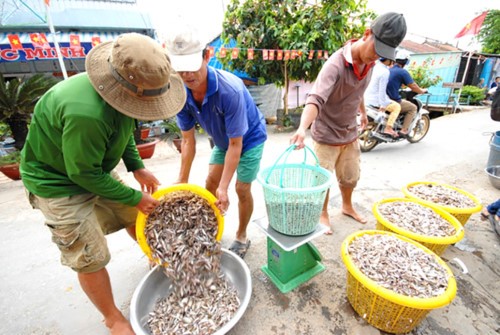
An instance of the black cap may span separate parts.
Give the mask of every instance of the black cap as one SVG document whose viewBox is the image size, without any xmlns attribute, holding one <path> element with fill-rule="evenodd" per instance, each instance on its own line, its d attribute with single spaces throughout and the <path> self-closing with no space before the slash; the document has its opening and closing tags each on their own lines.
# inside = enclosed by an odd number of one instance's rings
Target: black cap
<svg viewBox="0 0 500 335">
<path fill-rule="evenodd" d="M 380 57 L 387 58 L 393 60 L 395 59 L 395 50 L 403 40 L 406 34 L 407 29 L 405 20 L 402 14 L 391 12 L 378 16 L 370 27 L 372 32 L 375 37 L 375 50 Z"/>
</svg>

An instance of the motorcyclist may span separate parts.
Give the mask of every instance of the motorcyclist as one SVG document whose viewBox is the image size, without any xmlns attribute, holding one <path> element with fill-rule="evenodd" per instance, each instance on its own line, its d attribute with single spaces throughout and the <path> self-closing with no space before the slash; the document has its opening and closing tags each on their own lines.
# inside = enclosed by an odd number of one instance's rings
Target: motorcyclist
<svg viewBox="0 0 500 335">
<path fill-rule="evenodd" d="M 406 115 L 405 116 L 401 131 L 399 132 L 401 136 L 407 136 L 409 132 L 409 127 L 417 111 L 417 106 L 413 103 L 401 97 L 400 92 L 402 85 L 406 86 L 416 93 L 421 94 L 427 93 L 427 89 L 423 89 L 416 84 L 409 72 L 403 67 L 409 63 L 409 54 L 403 50 L 399 50 L 396 55 L 395 64 L 389 71 L 390 72 L 389 79 L 387 86 L 387 93 L 390 99 L 398 102 L 401 106 L 401 113 Z"/>
<path fill-rule="evenodd" d="M 400 104 L 390 99 L 386 92 L 387 85 L 389 77 L 389 69 L 393 66 L 394 62 L 392 59 L 380 58 L 375 64 L 370 82 L 364 93 L 364 99 L 365 105 L 369 105 L 377 108 L 381 113 L 389 112 L 389 117 L 387 120 L 385 128 L 383 131 L 384 134 L 396 137 L 398 136 L 397 132 L 392 128 L 400 112 L 401 108 Z"/>
</svg>

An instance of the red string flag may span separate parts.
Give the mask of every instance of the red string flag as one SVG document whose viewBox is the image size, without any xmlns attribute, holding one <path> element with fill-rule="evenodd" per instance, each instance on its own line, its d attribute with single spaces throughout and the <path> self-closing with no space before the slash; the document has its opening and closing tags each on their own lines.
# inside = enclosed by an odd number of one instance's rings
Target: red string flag
<svg viewBox="0 0 500 335">
<path fill-rule="evenodd" d="M 486 16 L 487 16 L 488 11 L 485 11 L 470 22 L 455 36 L 455 38 L 459 38 L 463 36 L 471 34 L 472 35 L 477 35 L 479 32 L 484 21 Z"/>
<path fill-rule="evenodd" d="M 264 60 L 268 60 L 268 51 L 269 50 L 266 49 L 262 50 L 263 61 Z"/>
<path fill-rule="evenodd" d="M 80 38 L 79 35 L 74 34 L 70 34 L 69 36 L 70 42 L 70 47 L 73 48 L 81 48 Z"/>
<path fill-rule="evenodd" d="M 290 50 L 285 50 L 284 57 L 284 59 L 285 61 L 290 59 Z"/>
<path fill-rule="evenodd" d="M 247 53 L 247 57 L 249 60 L 253 60 L 254 56 L 254 49 L 248 49 Z"/>
<path fill-rule="evenodd" d="M 11 49 L 16 50 L 23 49 L 23 47 L 17 34 L 9 34 L 8 37 L 9 42 L 11 47 Z"/>
<path fill-rule="evenodd" d="M 238 58 L 239 50 L 238 48 L 233 48 L 232 51 L 231 57 L 232 59 L 236 59 Z"/>
<path fill-rule="evenodd" d="M 213 57 L 214 57 L 215 53 L 214 47 L 212 46 L 210 46 L 206 49 L 208 49 L 208 53 L 209 59 Z"/>
<path fill-rule="evenodd" d="M 313 59 L 314 54 L 314 50 L 310 50 L 309 52 L 308 59 L 311 60 Z"/>
<path fill-rule="evenodd" d="M 50 48 L 50 46 L 44 33 L 31 33 L 29 35 L 32 43 L 35 48 L 39 47 L 40 48 Z"/>
<path fill-rule="evenodd" d="M 95 47 L 101 43 L 101 40 L 99 36 L 93 36 L 91 39 L 92 48 L 93 47 Z"/>
<path fill-rule="evenodd" d="M 269 50 L 268 55 L 268 59 L 270 60 L 274 60 L 275 50 Z"/>
<path fill-rule="evenodd" d="M 278 50 L 277 53 L 277 60 L 282 60 L 283 58 L 283 50 Z"/>
<path fill-rule="evenodd" d="M 226 57 L 226 49 L 225 47 L 221 47 L 219 53 L 219 57 L 224 58 Z"/>
<path fill-rule="evenodd" d="M 322 50 L 318 50 L 317 53 L 317 59 L 321 59 L 323 57 L 322 54 L 323 56 L 323 51 Z"/>
</svg>

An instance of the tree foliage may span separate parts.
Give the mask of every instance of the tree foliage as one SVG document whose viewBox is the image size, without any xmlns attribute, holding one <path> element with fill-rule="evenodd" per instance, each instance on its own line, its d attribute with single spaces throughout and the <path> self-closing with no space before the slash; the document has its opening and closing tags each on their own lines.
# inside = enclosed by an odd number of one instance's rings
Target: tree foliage
<svg viewBox="0 0 500 335">
<path fill-rule="evenodd" d="M 325 60 L 324 58 L 318 59 L 316 53 L 313 59 L 309 60 L 308 55 L 310 50 L 326 50 L 330 55 L 338 49 L 349 39 L 361 37 L 367 24 L 374 16 L 373 12 L 366 10 L 366 0 L 318 0 L 314 2 L 305 0 L 232 0 L 226 12 L 223 24 L 222 40 L 227 45 L 231 39 L 236 40 L 237 46 L 242 49 L 237 59 L 224 58 L 219 60 L 229 69 L 244 71 L 250 76 L 258 79 L 259 84 L 271 82 L 281 87 L 285 87 L 284 105 L 287 110 L 287 94 L 290 80 L 303 80 L 311 82 L 315 80 Z M 263 49 L 272 50 L 297 50 L 299 55 L 296 59 L 267 61 L 263 60 L 262 53 Z M 255 51 L 253 60 L 248 60 L 246 49 L 253 47 Z"/>
<path fill-rule="evenodd" d="M 478 36 L 478 38 L 482 45 L 482 52 L 496 54 L 500 54 L 500 10 L 489 10 L 489 11 L 484 21 Z"/>
<path fill-rule="evenodd" d="M 427 58 L 423 65 L 417 66 L 413 66 L 413 65 L 408 68 L 408 71 L 412 77 L 416 84 L 422 88 L 427 88 L 435 86 L 441 82 L 442 78 L 438 75 L 434 76 L 432 71 L 429 65 L 431 61 L 431 58 Z"/>
</svg>

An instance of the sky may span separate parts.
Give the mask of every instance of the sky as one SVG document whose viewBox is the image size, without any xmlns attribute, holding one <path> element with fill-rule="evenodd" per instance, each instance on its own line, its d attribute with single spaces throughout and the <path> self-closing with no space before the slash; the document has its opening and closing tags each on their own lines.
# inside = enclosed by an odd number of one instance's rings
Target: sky
<svg viewBox="0 0 500 335">
<path fill-rule="evenodd" d="M 477 46 L 470 35 L 457 40 L 453 37 L 469 22 L 483 11 L 487 9 L 500 9 L 500 0 L 425 0 L 413 1 L 391 0 L 367 0 L 367 7 L 379 14 L 391 11 L 403 13 L 406 19 L 408 30 L 408 37 L 417 42 L 419 38 L 431 38 L 443 42 L 447 42 L 463 49 L 470 50 Z M 202 37 L 208 42 L 222 31 L 223 12 L 230 0 L 143 0 L 148 4 L 153 21 L 165 35 L 175 27 L 177 22 L 187 23 L 196 26 Z M 158 10 L 160 1 L 163 6 L 167 6 L 168 10 Z"/>
</svg>

